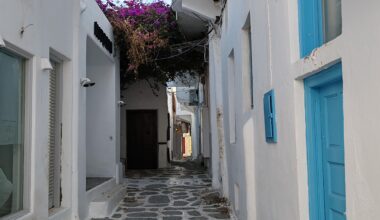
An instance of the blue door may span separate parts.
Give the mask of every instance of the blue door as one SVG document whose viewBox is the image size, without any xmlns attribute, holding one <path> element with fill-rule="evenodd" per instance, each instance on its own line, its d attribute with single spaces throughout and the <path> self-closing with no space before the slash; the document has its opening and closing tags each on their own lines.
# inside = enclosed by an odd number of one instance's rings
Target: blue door
<svg viewBox="0 0 380 220">
<path fill-rule="evenodd" d="M 323 155 L 322 155 L 324 192 L 325 196 L 325 208 L 326 220 L 345 220 L 345 177 L 344 154 L 343 116 L 342 97 L 342 82 L 337 82 L 330 85 L 320 88 L 320 95 L 321 128 L 322 140 Z"/>
<path fill-rule="evenodd" d="M 343 107 L 343 89 L 341 75 L 341 65 L 338 64 L 316 75 L 305 80 L 307 124 L 308 154 L 309 187 L 310 209 L 310 220 L 346 220 L 345 177 L 344 152 L 344 130 Z"/>
</svg>

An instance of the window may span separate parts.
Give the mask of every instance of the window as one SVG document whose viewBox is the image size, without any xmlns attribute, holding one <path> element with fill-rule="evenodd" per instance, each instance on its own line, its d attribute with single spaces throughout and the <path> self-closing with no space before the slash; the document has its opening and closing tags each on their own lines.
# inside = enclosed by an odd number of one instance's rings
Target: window
<svg viewBox="0 0 380 220">
<path fill-rule="evenodd" d="M 235 99 L 235 64 L 234 51 L 232 51 L 228 57 L 228 89 L 229 119 L 229 125 L 230 133 L 229 135 L 230 143 L 235 143 L 236 141 L 236 121 L 235 104 L 236 106 Z"/>
<path fill-rule="evenodd" d="M 24 60 L 6 51 L 0 49 L 0 218 L 17 212 L 23 209 L 24 155 L 24 76 Z"/>
<path fill-rule="evenodd" d="M 243 32 L 242 36 L 243 38 L 242 42 L 243 42 L 242 48 L 243 56 L 243 85 L 244 105 L 245 109 L 253 109 L 253 83 L 252 62 L 252 42 L 251 38 L 252 38 L 251 32 L 250 15 L 248 15 L 245 23 L 243 27 Z"/>
<path fill-rule="evenodd" d="M 271 90 L 264 95 L 264 114 L 265 130 L 266 140 L 267 142 L 276 143 L 277 141 L 277 133 L 276 122 L 275 103 L 275 99 L 274 92 L 275 91 Z"/>
<path fill-rule="evenodd" d="M 342 0 L 299 0 L 299 12 L 300 34 L 300 40 L 301 56 L 303 57 L 309 54 L 312 50 L 333 39 L 340 35 L 342 32 L 341 2 Z"/>
</svg>

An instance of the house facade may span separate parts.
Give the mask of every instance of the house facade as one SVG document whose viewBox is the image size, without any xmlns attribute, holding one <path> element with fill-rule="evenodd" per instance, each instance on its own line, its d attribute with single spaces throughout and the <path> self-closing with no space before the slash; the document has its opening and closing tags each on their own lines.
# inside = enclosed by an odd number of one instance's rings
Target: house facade
<svg viewBox="0 0 380 220">
<path fill-rule="evenodd" d="M 188 119 L 193 127 L 192 154 L 194 160 L 201 154 L 212 175 L 212 185 L 231 201 L 234 214 L 238 219 L 259 220 L 325 220 L 350 219 L 367 220 L 380 219 L 380 200 L 379 141 L 380 103 L 377 99 L 380 94 L 380 64 L 376 59 L 380 44 L 380 31 L 378 26 L 380 2 L 369 0 L 285 0 L 175 0 L 173 6 L 185 19 L 179 22 L 203 31 L 204 25 L 208 25 L 208 74 L 195 86 L 198 90 L 198 101 Z M 161 168 L 168 167 L 174 144 L 175 122 L 168 112 L 167 104 L 172 107 L 177 98 L 169 100 L 164 85 L 155 96 L 147 82 L 142 81 L 130 87 L 120 95 L 118 54 L 115 50 L 111 26 L 94 0 L 68 1 L 50 0 L 14 0 L 3 2 L 0 9 L 0 219 L 85 219 L 108 216 L 127 191 L 121 184 L 124 170 L 133 167 L 135 161 L 128 160 L 128 141 L 139 145 L 132 137 L 147 134 L 149 138 L 140 137 L 150 146 L 155 146 L 146 163 L 136 163 Z M 137 152 L 137 158 L 147 152 Z"/>
<path fill-rule="evenodd" d="M 121 152 L 120 157 L 125 166 L 125 170 L 134 169 L 150 169 L 165 168 L 169 166 L 168 155 L 168 145 L 170 138 L 168 135 L 169 121 L 166 89 L 165 86 L 160 84 L 156 90 L 152 85 L 152 81 L 140 80 L 127 86 L 128 88 L 122 91 L 122 98 L 125 103 L 121 108 L 120 116 L 121 136 Z"/>
<path fill-rule="evenodd" d="M 259 0 L 219 1 L 199 1 L 181 0 L 182 10 L 190 14 L 195 13 L 203 19 L 209 19 L 209 85 L 213 186 L 221 189 L 230 200 L 238 219 L 279 219 L 283 220 L 308 219 L 379 219 L 380 213 L 377 207 L 380 202 L 380 176 L 377 169 L 380 151 L 378 147 L 379 138 L 376 134 L 380 120 L 378 114 L 380 103 L 372 99 L 379 96 L 380 68 L 374 54 L 380 48 L 379 31 L 374 22 L 380 19 L 376 9 L 380 4 L 374 1 L 359 2 L 351 0 L 340 1 L 304 0 L 273 1 Z"/>
<path fill-rule="evenodd" d="M 119 198 L 113 194 L 106 193 L 111 189 L 120 194 L 124 189 L 119 186 L 121 171 L 119 140 L 119 92 L 118 58 L 113 46 L 112 27 L 95 2 L 91 0 L 75 1 L 22 1 L 17 0 L 3 2 L 0 11 L 0 136 L 0 219 L 87 219 L 93 216 L 102 216 L 108 214 L 117 203 Z M 106 201 L 101 197 L 105 192 L 112 201 Z M 102 184 L 88 185 L 100 179 Z"/>
</svg>

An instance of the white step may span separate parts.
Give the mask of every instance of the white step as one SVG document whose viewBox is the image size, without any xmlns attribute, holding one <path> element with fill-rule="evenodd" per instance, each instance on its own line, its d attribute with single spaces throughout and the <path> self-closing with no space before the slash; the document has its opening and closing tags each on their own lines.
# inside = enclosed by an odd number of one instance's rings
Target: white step
<svg viewBox="0 0 380 220">
<path fill-rule="evenodd" d="M 90 203 L 89 212 L 89 217 L 92 218 L 103 218 L 109 216 L 119 203 L 124 197 L 126 193 L 126 186 L 122 185 L 115 185 L 114 187 L 109 190 L 105 192 L 101 193 L 101 195 L 97 197 Z"/>
</svg>

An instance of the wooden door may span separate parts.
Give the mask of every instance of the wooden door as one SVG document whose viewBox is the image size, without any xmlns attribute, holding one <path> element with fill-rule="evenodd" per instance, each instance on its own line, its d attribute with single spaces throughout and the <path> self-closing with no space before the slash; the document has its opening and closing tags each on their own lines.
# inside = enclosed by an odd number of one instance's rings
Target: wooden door
<svg viewBox="0 0 380 220">
<path fill-rule="evenodd" d="M 157 110 L 128 110 L 127 113 L 127 169 L 156 169 L 158 166 L 158 143 Z"/>
<path fill-rule="evenodd" d="M 307 144 L 308 151 L 309 191 L 309 202 L 310 220 L 346 220 L 346 203 L 345 180 L 344 140 L 343 90 L 342 73 L 341 64 L 339 63 L 325 70 L 320 73 L 305 79 Z"/>
<path fill-rule="evenodd" d="M 323 171 L 323 178 L 325 198 L 325 210 L 326 220 L 345 220 L 346 203 L 345 194 L 345 173 L 344 150 L 343 107 L 342 94 L 343 96 L 342 86 L 342 82 L 336 82 L 320 89 L 320 101 L 321 123 L 322 143 L 323 153 L 322 157 Z"/>
</svg>

